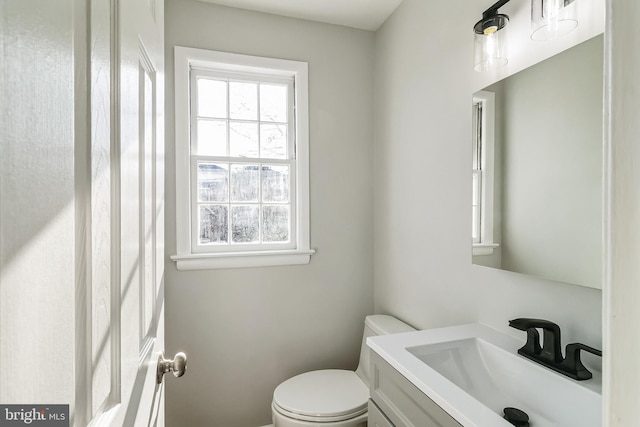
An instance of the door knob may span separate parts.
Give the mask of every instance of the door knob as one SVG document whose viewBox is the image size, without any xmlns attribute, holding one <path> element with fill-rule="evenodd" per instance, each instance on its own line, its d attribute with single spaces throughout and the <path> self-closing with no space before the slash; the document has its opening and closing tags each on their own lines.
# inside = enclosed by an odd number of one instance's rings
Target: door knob
<svg viewBox="0 0 640 427">
<path fill-rule="evenodd" d="M 186 353 L 180 352 L 175 355 L 173 360 L 165 359 L 163 353 L 159 357 L 157 367 L 157 383 L 161 385 L 163 377 L 164 373 L 172 372 L 175 378 L 180 377 L 184 375 L 186 371 L 187 365 L 187 358 Z"/>
</svg>

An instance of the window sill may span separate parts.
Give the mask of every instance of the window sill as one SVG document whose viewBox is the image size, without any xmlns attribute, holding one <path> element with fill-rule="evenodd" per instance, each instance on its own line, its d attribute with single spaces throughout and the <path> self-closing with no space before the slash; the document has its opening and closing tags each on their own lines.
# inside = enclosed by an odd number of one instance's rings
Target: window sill
<svg viewBox="0 0 640 427">
<path fill-rule="evenodd" d="M 170 257 L 176 263 L 177 269 L 181 271 L 219 269 L 260 267 L 309 264 L 311 255 L 316 251 L 315 250 L 294 250 L 251 252 L 219 253 L 175 255 Z"/>
<path fill-rule="evenodd" d="M 499 244 L 495 243 L 474 243 L 472 247 L 472 251 L 473 256 L 485 256 L 492 255 L 495 249 L 499 247 Z"/>
</svg>

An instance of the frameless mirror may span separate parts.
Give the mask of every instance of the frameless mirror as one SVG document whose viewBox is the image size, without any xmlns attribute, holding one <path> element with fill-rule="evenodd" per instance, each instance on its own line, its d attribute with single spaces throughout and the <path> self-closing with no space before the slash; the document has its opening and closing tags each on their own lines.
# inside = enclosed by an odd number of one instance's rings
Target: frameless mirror
<svg viewBox="0 0 640 427">
<path fill-rule="evenodd" d="M 474 127 L 473 138 L 473 263 L 573 284 L 601 288 L 603 89 L 603 36 L 599 35 L 492 85 L 473 95 Z"/>
</svg>

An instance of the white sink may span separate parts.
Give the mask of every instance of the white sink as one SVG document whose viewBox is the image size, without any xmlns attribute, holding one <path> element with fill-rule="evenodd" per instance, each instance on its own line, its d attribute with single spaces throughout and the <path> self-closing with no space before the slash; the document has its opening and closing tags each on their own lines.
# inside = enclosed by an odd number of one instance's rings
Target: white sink
<svg viewBox="0 0 640 427">
<path fill-rule="evenodd" d="M 548 369 L 518 355 L 517 350 L 525 343 L 480 324 L 472 324 L 460 326 L 367 338 L 367 344 L 424 393 L 465 427 L 512 426 L 503 418 L 503 408 L 514 407 L 529 414 L 530 427 L 601 427 L 601 377 L 598 372 L 593 372 L 594 377 L 586 381 L 576 381 Z"/>
</svg>

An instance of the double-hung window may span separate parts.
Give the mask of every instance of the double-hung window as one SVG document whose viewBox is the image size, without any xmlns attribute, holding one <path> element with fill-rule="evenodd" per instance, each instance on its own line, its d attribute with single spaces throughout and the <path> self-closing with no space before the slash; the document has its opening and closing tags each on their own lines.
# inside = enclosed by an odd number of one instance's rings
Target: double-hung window
<svg viewBox="0 0 640 427">
<path fill-rule="evenodd" d="M 176 47 L 176 164 L 177 254 L 173 258 L 181 269 L 192 269 L 260 266 L 308 263 L 313 250 L 309 248 L 308 139 L 307 72 L 306 63 Z"/>
<path fill-rule="evenodd" d="M 475 94 L 473 98 L 473 132 L 472 141 L 473 145 L 472 174 L 472 233 L 473 255 L 490 255 L 498 245 L 494 241 L 493 227 L 494 223 L 494 166 L 495 110 L 495 93 L 482 91 Z"/>
<path fill-rule="evenodd" d="M 482 186 L 483 178 L 483 171 L 486 176 L 486 169 L 483 160 L 483 149 L 485 145 L 485 140 L 486 134 L 483 130 L 484 115 L 484 106 L 486 102 L 480 99 L 475 99 L 473 106 L 473 134 L 472 163 L 472 237 L 474 245 L 482 242 L 482 226 L 481 226 L 483 214 L 482 210 L 483 206 L 482 202 L 483 196 Z"/>
</svg>

